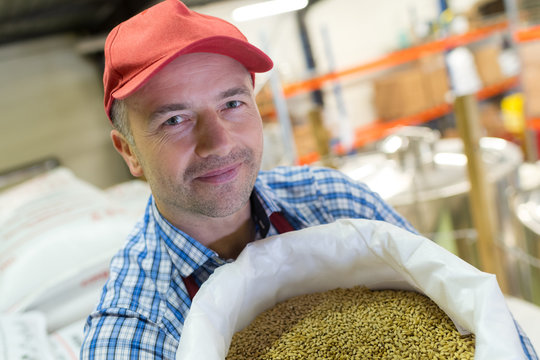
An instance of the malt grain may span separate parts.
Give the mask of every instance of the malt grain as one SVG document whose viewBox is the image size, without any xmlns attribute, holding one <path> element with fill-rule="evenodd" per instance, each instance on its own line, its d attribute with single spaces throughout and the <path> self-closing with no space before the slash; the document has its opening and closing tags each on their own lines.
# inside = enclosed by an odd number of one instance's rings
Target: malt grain
<svg viewBox="0 0 540 360">
<path fill-rule="evenodd" d="M 474 359 L 474 335 L 461 336 L 448 316 L 429 298 L 416 292 L 396 290 L 386 290 L 372 291 L 364 287 L 355 287 L 350 289 L 338 289 L 295 297 L 278 304 L 262 313 L 248 326 L 234 335 L 227 355 L 226 360 L 241 360 L 344 359 Z"/>
</svg>

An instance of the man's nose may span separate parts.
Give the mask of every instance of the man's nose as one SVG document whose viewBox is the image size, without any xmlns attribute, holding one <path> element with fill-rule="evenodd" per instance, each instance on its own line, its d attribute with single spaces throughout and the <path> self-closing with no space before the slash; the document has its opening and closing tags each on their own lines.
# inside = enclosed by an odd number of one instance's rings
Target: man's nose
<svg viewBox="0 0 540 360">
<path fill-rule="evenodd" d="M 203 158 L 213 155 L 222 156 L 229 154 L 234 145 L 231 135 L 231 125 L 227 120 L 220 117 L 217 113 L 210 111 L 200 115 L 199 119 L 196 126 L 197 142 L 195 151 L 197 155 Z"/>
</svg>

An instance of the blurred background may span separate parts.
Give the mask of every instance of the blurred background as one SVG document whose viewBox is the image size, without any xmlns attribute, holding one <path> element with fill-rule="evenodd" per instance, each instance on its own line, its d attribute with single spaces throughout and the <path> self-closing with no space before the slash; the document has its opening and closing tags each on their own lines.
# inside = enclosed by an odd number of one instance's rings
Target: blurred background
<svg viewBox="0 0 540 360">
<path fill-rule="evenodd" d="M 540 306 L 540 67 L 540 2 L 536 0 L 297 0 L 275 1 L 261 11 L 245 8 L 260 2 L 253 0 L 185 0 L 191 9 L 230 20 L 256 45 L 273 57 L 275 69 L 256 78 L 257 101 L 264 123 L 265 144 L 263 170 L 280 165 L 310 165 L 335 167 L 376 190 L 422 233 L 470 263 L 497 275 L 505 294 Z M 0 192 L 0 220 L 7 225 L 17 204 L 13 189 L 38 173 L 57 167 L 68 169 L 72 177 L 97 191 L 110 193 L 132 206 L 125 193 L 135 189 L 141 211 L 148 193 L 142 184 L 119 190 L 118 184 L 134 183 L 128 170 L 109 140 L 110 125 L 103 109 L 103 47 L 107 33 L 117 24 L 156 2 L 144 0 L 0 0 Z M 7 255 L 19 239 L 6 231 L 0 233 L 0 276 L 13 266 L 14 260 Z M 40 308 L 34 300 L 17 307 L 15 298 L 0 311 L 24 311 Z M 106 266 L 86 273 L 88 279 L 104 281 Z M 74 319 L 65 319 L 48 328 L 55 331 Z M 273 14 L 280 4 L 288 5 L 281 14 Z"/>
<path fill-rule="evenodd" d="M 540 19 L 540 5 L 535 1 L 436 0 L 368 1 L 323 0 L 297 1 L 301 10 L 253 19 L 235 19 L 232 11 L 257 1 L 215 0 L 186 0 L 188 5 L 198 11 L 222 17 L 237 25 L 252 42 L 270 54 L 276 65 L 273 72 L 261 75 L 257 81 L 258 101 L 265 123 L 268 139 L 264 167 L 269 168 L 278 164 L 311 163 L 329 155 L 341 155 L 365 150 L 397 127 L 405 125 L 422 125 L 438 130 L 444 138 L 458 135 L 451 105 L 457 90 L 475 91 L 482 102 L 480 111 L 483 135 L 502 137 L 520 145 L 526 160 L 537 160 L 536 116 L 540 116 L 540 105 L 534 101 L 538 89 L 536 78 L 540 76 L 536 63 L 540 49 L 535 40 L 538 30 L 535 25 Z M 114 154 L 108 138 L 109 125 L 102 108 L 102 81 L 103 47 L 106 35 L 117 23 L 152 5 L 152 1 L 56 0 L 5 0 L 0 3 L 0 105 L 1 109 L 0 172 L 49 157 L 56 158 L 83 178 L 103 188 L 128 178 L 128 174 L 119 157 Z M 271 14 L 263 9 L 263 15 Z"/>
</svg>

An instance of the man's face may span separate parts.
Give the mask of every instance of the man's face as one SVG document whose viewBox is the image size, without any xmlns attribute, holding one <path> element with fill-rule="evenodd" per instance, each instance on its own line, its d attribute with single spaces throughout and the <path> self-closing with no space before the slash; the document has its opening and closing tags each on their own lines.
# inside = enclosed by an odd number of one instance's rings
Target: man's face
<svg viewBox="0 0 540 360">
<path fill-rule="evenodd" d="M 246 206 L 260 166 L 263 145 L 262 134 L 262 123 L 254 97 L 250 74 L 240 63 L 226 56 L 206 53 L 197 53 L 180 56 L 164 68 L 139 90 L 126 100 L 130 125 L 134 140 L 132 164 L 128 163 L 134 176 L 144 175 L 151 187 L 158 207 L 165 217 L 174 223 L 184 215 L 215 217 L 226 217 Z"/>
</svg>

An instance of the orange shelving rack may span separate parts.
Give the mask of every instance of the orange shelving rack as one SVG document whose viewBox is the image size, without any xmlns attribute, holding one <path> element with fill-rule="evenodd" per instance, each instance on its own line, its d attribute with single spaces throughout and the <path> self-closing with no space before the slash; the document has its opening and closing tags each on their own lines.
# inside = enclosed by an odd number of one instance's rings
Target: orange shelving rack
<svg viewBox="0 0 540 360">
<path fill-rule="evenodd" d="M 339 79 L 356 75 L 356 76 L 386 69 L 412 61 L 416 60 L 428 55 L 439 53 L 486 38 L 497 32 L 508 30 L 508 24 L 507 21 L 480 28 L 461 35 L 453 35 L 440 40 L 435 41 L 390 53 L 382 57 L 366 63 L 350 68 L 318 76 L 305 80 L 285 85 L 283 91 L 285 97 L 292 97 L 304 93 L 320 89 L 328 83 Z"/>
<path fill-rule="evenodd" d="M 503 31 L 508 31 L 508 22 L 505 21 L 477 29 L 461 35 L 455 35 L 431 42 L 405 49 L 393 52 L 372 61 L 339 71 L 332 72 L 294 83 L 286 84 L 283 89 L 284 96 L 288 98 L 320 89 L 332 82 L 355 76 L 360 76 L 387 69 L 419 59 L 425 56 L 444 52 L 454 48 L 476 42 Z M 412 125 L 419 125 L 445 115 L 453 111 L 452 104 L 442 104 L 413 115 L 388 121 L 377 120 L 372 123 L 356 128 L 353 148 L 359 148 L 382 138 L 388 135 L 398 127 Z M 519 85 L 519 77 L 511 77 L 499 83 L 485 87 L 479 91 L 476 95 L 479 100 L 483 100 L 505 92 Z M 307 164 L 319 160 L 318 154 L 312 153 L 298 159 L 299 164 Z M 337 155 L 344 155 L 345 149 L 338 144 L 332 149 Z M 533 33 L 540 36 L 540 28 Z M 540 126 L 540 119 L 533 123 Z M 532 32 L 526 36 L 532 36 Z M 525 36 L 523 32 L 520 36 Z"/>
</svg>

